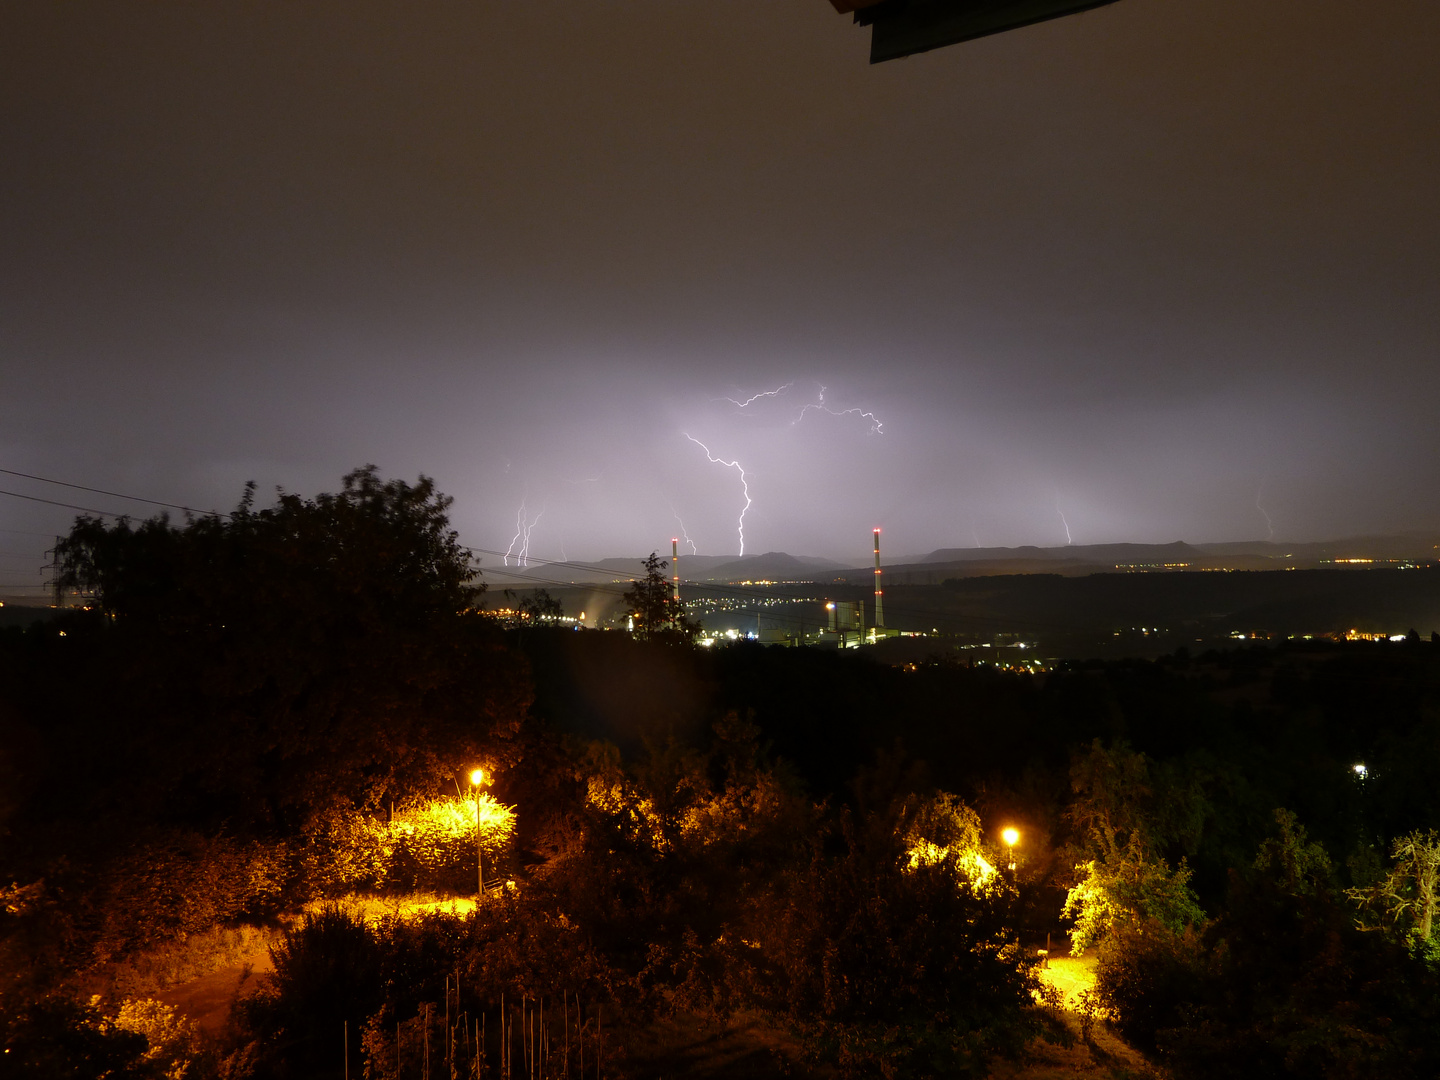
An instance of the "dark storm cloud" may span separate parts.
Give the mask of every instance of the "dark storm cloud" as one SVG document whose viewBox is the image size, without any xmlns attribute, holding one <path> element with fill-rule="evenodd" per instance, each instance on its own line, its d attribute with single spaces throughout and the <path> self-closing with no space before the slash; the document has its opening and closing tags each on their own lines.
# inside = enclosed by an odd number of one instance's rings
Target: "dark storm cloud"
<svg viewBox="0 0 1440 1080">
<path fill-rule="evenodd" d="M 505 549 L 524 499 L 540 555 L 591 557 L 661 546 L 682 520 L 702 551 L 735 550 L 739 474 L 709 462 L 683 431 L 748 469 L 747 546 L 847 556 L 883 520 L 898 553 L 949 545 L 1063 541 L 1061 512 L 1078 540 L 1320 536 L 1440 525 L 1428 498 L 1439 462 L 1430 418 L 1437 385 L 1440 151 L 1440 13 L 1432 5 L 1141 0 L 871 69 L 865 35 L 819 1 L 709 4 L 11 5 L 0 28 L 0 465 L 206 507 L 230 505 L 246 478 L 314 492 L 365 460 L 400 475 L 436 474 L 470 543 Z M 24 556 L 65 523 L 66 511 L 0 497 L 6 549 Z M 791 415 L 823 387 L 834 408 L 873 411 L 884 434 L 851 416 Z M 794 382 L 788 399 L 743 411 L 725 402 Z"/>
</svg>

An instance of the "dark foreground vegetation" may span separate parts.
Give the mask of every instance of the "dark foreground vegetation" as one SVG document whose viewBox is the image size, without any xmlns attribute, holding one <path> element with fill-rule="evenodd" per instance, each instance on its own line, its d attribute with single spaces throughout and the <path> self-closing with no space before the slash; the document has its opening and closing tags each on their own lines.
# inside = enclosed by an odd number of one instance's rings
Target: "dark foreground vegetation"
<svg viewBox="0 0 1440 1080">
<path fill-rule="evenodd" d="M 1039 679 L 936 662 L 905 671 L 852 655 L 754 647 L 699 651 L 675 636 L 505 629 L 483 614 L 479 583 L 430 483 L 387 482 L 362 469 L 338 493 L 179 524 L 79 522 L 59 551 L 68 586 L 93 596 L 91 608 L 0 636 L 0 1074 L 43 1077 L 272 1077 L 478 1075 L 596 1075 L 645 1075 L 623 1034 L 655 1017 L 752 1015 L 790 1033 L 810 1061 L 852 1076 L 977 1076 L 1047 1032 L 1035 951 L 1049 940 L 1097 951 L 1099 980 L 1089 1005 L 1174 1076 L 1432 1077 L 1440 1073 L 1440 984 L 1434 911 L 1440 864 L 1440 648 L 1428 643 L 1318 643 L 1131 662 L 1077 663 Z M 274 973 L 221 1034 L 202 1038 L 123 978 L 137 958 L 224 927 L 275 926 Z M 477 813 L 488 897 L 466 914 L 413 913 L 406 897 L 475 895 Z M 363 917 L 341 901 L 359 894 L 394 901 L 389 913 Z M 1020 831 L 1012 854 L 999 839 L 1004 826 Z"/>
</svg>

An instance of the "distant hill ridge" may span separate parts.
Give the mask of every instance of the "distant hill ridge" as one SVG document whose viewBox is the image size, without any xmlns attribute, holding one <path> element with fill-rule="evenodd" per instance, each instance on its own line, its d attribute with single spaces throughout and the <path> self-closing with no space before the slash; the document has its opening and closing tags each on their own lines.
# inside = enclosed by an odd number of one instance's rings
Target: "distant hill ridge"
<svg viewBox="0 0 1440 1080">
<path fill-rule="evenodd" d="M 1191 544 L 1180 540 L 1164 544 L 1120 543 L 1084 545 L 953 548 L 937 549 L 926 554 L 886 558 L 882 565 L 901 582 L 940 581 L 946 576 L 966 577 L 1026 573 L 1056 573 L 1074 576 L 1121 570 L 1173 570 L 1310 568 L 1339 564 L 1344 560 L 1440 562 L 1440 535 L 1362 537 L 1303 543 L 1248 541 Z M 784 581 L 852 579 L 873 571 L 868 561 L 847 565 L 823 558 L 772 551 L 743 557 L 680 553 L 680 575 L 685 580 L 726 582 L 762 580 Z M 483 566 L 487 579 L 497 586 L 539 586 L 554 583 L 595 584 L 640 577 L 645 555 L 630 557 L 611 557 L 592 562 L 554 562 L 521 567 Z M 669 562 L 669 551 L 657 550 L 657 554 Z"/>
<path fill-rule="evenodd" d="M 681 576 L 687 580 L 732 581 L 745 580 L 811 580 L 818 574 L 825 575 L 843 568 L 843 564 L 831 560 L 772 551 L 744 557 L 682 554 L 679 560 Z M 527 579 L 543 585 L 547 580 L 589 584 L 617 580 L 630 580 L 642 575 L 645 556 L 630 558 L 612 557 L 585 563 L 557 562 L 521 567 L 483 567 L 486 573 L 497 578 L 497 584 L 523 585 Z M 669 564 L 669 552 L 656 551 Z"/>
<path fill-rule="evenodd" d="M 883 565 L 900 580 L 938 580 L 945 575 L 965 577 L 1028 573 L 1056 573 L 1072 576 L 1129 570 L 1258 570 L 1344 566 L 1358 567 L 1374 563 L 1412 562 L 1416 564 L 1440 561 L 1440 537 L 1414 535 L 1366 537 L 1303 543 L 1252 541 L 1191 544 L 1180 540 L 1166 544 L 1124 543 L 1046 547 L 1026 546 L 1011 548 L 948 548 L 917 556 L 902 556 Z M 852 576 L 870 571 L 864 565 L 844 572 Z"/>
<path fill-rule="evenodd" d="M 1093 545 L 1072 545 L 1044 548 L 1030 545 L 1012 548 L 956 548 L 938 549 L 926 555 L 897 561 L 904 562 L 937 563 L 1000 560 L 1020 558 L 1057 559 L 1108 562 L 1174 562 L 1203 556 L 1205 551 L 1180 540 L 1167 544 L 1120 543 Z"/>
</svg>

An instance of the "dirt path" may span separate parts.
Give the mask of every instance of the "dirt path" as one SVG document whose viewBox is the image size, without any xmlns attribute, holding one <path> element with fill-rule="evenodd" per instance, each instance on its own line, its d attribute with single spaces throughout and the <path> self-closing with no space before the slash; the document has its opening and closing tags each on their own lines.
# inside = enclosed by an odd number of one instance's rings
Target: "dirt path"
<svg viewBox="0 0 1440 1080">
<path fill-rule="evenodd" d="M 211 1034 L 221 1031 L 227 1022 L 232 1007 L 241 997 L 254 992 L 262 975 L 274 969 L 267 948 L 261 948 L 241 961 L 154 995 L 155 999 L 175 1008 L 195 1023 L 201 1030 Z"/>
<path fill-rule="evenodd" d="M 1153 1078 L 1158 1075 L 1145 1059 L 1111 1032 L 1102 1022 L 1095 1025 L 1088 1043 L 1083 1039 L 1078 1015 L 1066 1010 L 1060 1018 L 1075 1041 L 1069 1047 L 1039 1040 L 1031 1046 L 1025 1059 L 1014 1062 L 998 1062 L 992 1073 L 993 1080 L 1074 1080 L 1081 1078 L 1104 1080 Z"/>
<path fill-rule="evenodd" d="M 1144 1057 L 1119 1038 L 1103 1021 L 1096 1020 L 1086 1041 L 1080 1015 L 1081 995 L 1095 986 L 1095 960 L 1094 955 L 1083 957 L 1057 956 L 1050 959 L 1040 973 L 1042 981 L 1059 993 L 1063 1008 L 1057 1017 L 1074 1041 L 1069 1046 L 1041 1041 L 1033 1044 L 1025 1061 L 1001 1063 L 992 1074 L 998 1080 L 1059 1080 L 1063 1078 L 1088 1077 L 1109 1080 L 1116 1077 L 1155 1077 L 1157 1073 Z"/>
<path fill-rule="evenodd" d="M 1042 981 L 1059 992 L 1065 1009 L 1074 1011 L 1080 1007 L 1080 995 L 1094 988 L 1096 958 L 1092 955 L 1082 957 L 1058 956 L 1049 959 L 1039 973 Z"/>
</svg>

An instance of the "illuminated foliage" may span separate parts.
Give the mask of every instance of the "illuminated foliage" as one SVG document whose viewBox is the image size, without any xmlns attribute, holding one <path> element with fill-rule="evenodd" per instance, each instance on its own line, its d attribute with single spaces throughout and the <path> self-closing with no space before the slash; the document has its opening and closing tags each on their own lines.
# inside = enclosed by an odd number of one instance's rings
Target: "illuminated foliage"
<svg viewBox="0 0 1440 1080">
<path fill-rule="evenodd" d="M 1186 927 L 1203 921 L 1204 913 L 1199 907 L 1189 886 L 1190 870 L 1183 864 L 1173 870 L 1160 861 L 1144 859 L 1128 854 L 1118 861 L 1101 863 L 1092 859 L 1075 867 L 1080 880 L 1068 891 L 1062 915 L 1075 921 L 1071 933 L 1072 952 L 1078 956 L 1118 928 L 1151 920 L 1173 933 L 1183 931 Z"/>
<path fill-rule="evenodd" d="M 1349 896 L 1360 903 L 1365 912 L 1386 925 L 1399 928 L 1420 947 L 1434 954 L 1440 954 L 1436 939 L 1435 917 L 1437 901 L 1437 888 L 1440 884 L 1440 835 L 1434 830 L 1412 832 L 1395 840 L 1391 853 L 1392 868 L 1383 879 L 1372 886 L 1350 890 Z"/>
<path fill-rule="evenodd" d="M 391 821 L 355 813 L 329 815 L 301 848 L 301 871 L 312 888 L 322 895 L 337 896 L 356 891 L 383 891 L 450 888 L 473 894 L 476 884 L 476 800 L 444 798 L 428 800 L 397 811 Z M 481 850 L 493 873 L 497 861 L 507 855 L 515 830 L 515 809 L 504 806 L 487 793 L 481 793 L 479 805 Z"/>
<path fill-rule="evenodd" d="M 0 1046 L 5 1060 L 0 1068 L 7 1077 L 41 1080 L 100 1077 L 106 1080 L 162 1080 L 164 1074 L 156 1061 L 149 1059 L 146 1035 L 119 1027 L 105 1017 L 96 998 L 84 1003 L 64 995 L 52 994 L 29 1000 L 13 1000 L 0 997 Z"/>
<path fill-rule="evenodd" d="M 1190 871 L 1183 858 L 1173 868 L 1161 854 L 1165 843 L 1197 834 L 1204 810 L 1197 790 L 1152 775 L 1149 759 L 1121 744 L 1108 750 L 1097 740 L 1073 764 L 1071 775 L 1075 798 L 1069 816 L 1086 843 L 1083 850 L 1092 857 L 1075 864 L 1076 882 L 1067 895 L 1062 916 L 1076 920 L 1071 934 L 1072 952 L 1077 956 L 1121 926 L 1152 921 L 1176 933 L 1205 919 L 1190 885 Z"/>
<path fill-rule="evenodd" d="M 982 825 L 978 815 L 953 794 L 941 792 L 922 802 L 908 821 L 903 834 L 910 870 L 953 860 L 973 888 L 992 881 L 996 866 L 986 857 Z"/>
<path fill-rule="evenodd" d="M 1031 1000 L 1039 985 L 1020 949 L 1013 927 L 1014 891 L 995 886 L 998 874 L 979 882 L 953 845 L 940 859 L 916 858 L 903 829 L 890 829 L 887 842 L 881 829 L 846 829 L 847 847 L 838 857 L 817 853 L 808 866 L 788 874 L 784 914 L 762 940 L 765 952 L 779 968 L 765 982 L 814 1054 L 837 1065 L 843 1076 L 986 1076 L 995 1055 L 1016 1053 L 1035 1034 Z M 968 815 L 943 795 L 928 816 L 957 823 L 969 834 Z M 887 824 L 905 816 L 904 810 L 891 809 Z"/>
<path fill-rule="evenodd" d="M 473 891 L 476 853 L 476 804 L 474 798 L 433 800 L 397 813 L 389 828 L 386 843 L 388 861 L 387 876 L 393 882 L 407 886 L 448 884 L 454 886 L 464 884 L 465 891 Z M 516 820 L 513 808 L 502 805 L 486 792 L 479 799 L 480 845 L 493 874 L 496 861 L 507 852 L 514 833 Z"/>
<path fill-rule="evenodd" d="M 156 1069 L 167 1080 L 184 1080 L 191 1074 L 199 1049 L 198 1032 L 194 1025 L 174 1008 L 152 999 L 126 1000 L 121 1005 L 111 1024 L 116 1029 L 141 1035 L 147 1040 L 147 1049 L 142 1060 Z"/>
</svg>

